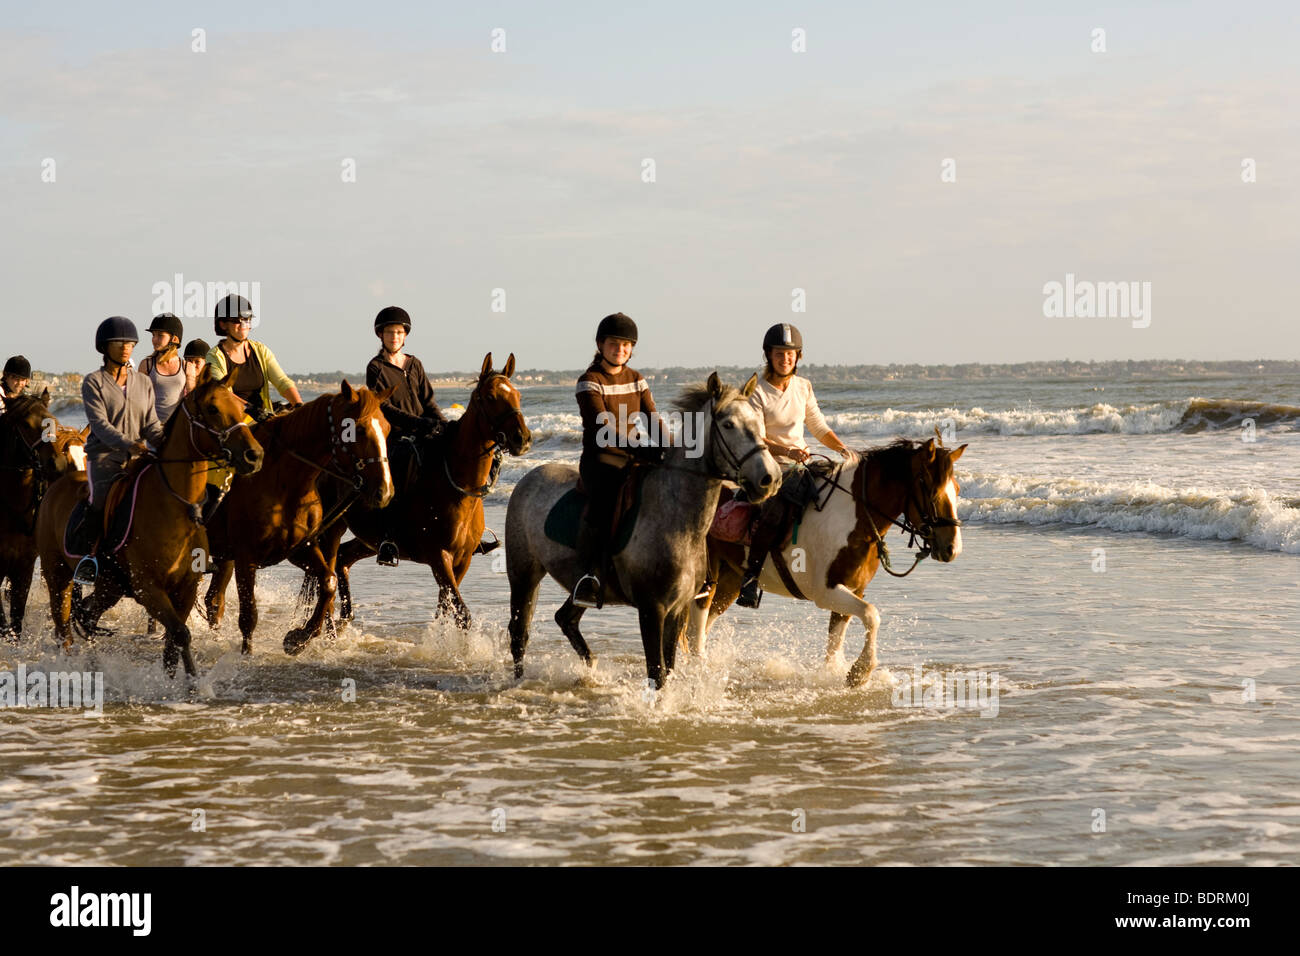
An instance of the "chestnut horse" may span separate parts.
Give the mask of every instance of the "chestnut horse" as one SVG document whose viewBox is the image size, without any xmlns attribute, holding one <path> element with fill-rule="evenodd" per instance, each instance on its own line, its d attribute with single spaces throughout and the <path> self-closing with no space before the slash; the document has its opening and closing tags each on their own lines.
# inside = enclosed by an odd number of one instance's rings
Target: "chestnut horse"
<svg viewBox="0 0 1300 956">
<path fill-rule="evenodd" d="M 468 628 L 472 616 L 458 589 L 485 530 L 483 499 L 495 483 L 503 452 L 516 456 L 525 455 L 531 444 L 531 435 L 520 409 L 520 392 L 508 381 L 516 368 L 513 352 L 501 371 L 493 371 L 490 351 L 483 362 L 480 376 L 460 419 L 449 424 L 443 436 L 419 446 L 421 460 L 413 479 L 398 475 L 399 488 L 385 514 L 359 507 L 347 511 L 346 524 L 356 537 L 339 547 L 344 530 L 341 524 L 327 533 L 321 548 L 328 554 L 335 551 L 341 620 L 351 621 L 353 614 L 348 570 L 357 560 L 376 554 L 387 528 L 392 527 L 400 557 L 430 566 L 439 587 L 438 615 L 452 613 L 458 626 Z"/>
<path fill-rule="evenodd" d="M 163 662 L 168 674 L 174 676 L 178 660 L 183 660 L 187 675 L 195 677 L 187 620 L 195 601 L 200 577 L 196 556 L 208 553 L 207 533 L 198 519 L 211 462 L 229 463 L 240 474 L 254 473 L 261 465 L 264 452 L 247 427 L 243 403 L 231 391 L 234 372 L 222 379 L 213 378 L 210 365 L 203 367 L 194 390 L 184 398 L 166 425 L 160 451 L 135 459 L 109 493 L 105 515 L 106 526 L 112 519 L 114 502 L 123 498 L 139 478 L 134 494 L 140 509 L 115 559 L 124 573 L 119 575 L 110 567 L 101 567 L 93 595 L 87 599 L 87 618 L 92 628 L 100 615 L 128 593 L 165 627 Z M 37 513 L 36 539 L 56 630 L 66 651 L 71 649 L 72 572 L 75 562 L 64 553 L 64 534 L 75 505 L 88 494 L 86 475 L 77 472 L 52 484 Z"/>
<path fill-rule="evenodd" d="M 879 615 L 875 607 L 863 599 L 865 588 L 883 562 L 887 571 L 901 577 L 911 571 L 893 572 L 884 538 L 892 523 L 921 541 L 922 552 L 942 562 L 954 561 L 963 549 L 956 504 L 959 489 L 952 468 L 967 446 L 949 450 L 934 438 L 922 443 L 900 439 L 887 446 L 864 451 L 856 465 L 843 464 L 832 474 L 819 511 L 810 505 L 802 515 L 797 545 L 789 544 L 781 552 L 785 573 L 781 573 L 769 555 L 759 577 L 764 588 L 782 595 L 810 601 L 831 613 L 826 660 L 830 666 L 842 659 L 844 633 L 851 615 L 861 619 L 866 630 L 865 645 L 846 676 L 849 687 L 866 682 L 876 667 Z M 746 558 L 745 545 L 708 538 L 710 576 L 717 584 L 711 596 L 695 600 L 687 630 L 693 652 L 704 655 L 707 630 L 739 594 Z"/>
<path fill-rule="evenodd" d="M 61 426 L 48 412 L 49 392 L 46 388 L 39 397 L 22 396 L 8 400 L 0 425 L 0 448 L 4 457 L 0 462 L 0 588 L 7 582 L 9 586 L 10 613 L 8 617 L 0 599 L 0 636 L 16 642 L 21 636 L 37 554 L 34 535 L 37 511 L 49 484 L 71 471 L 85 470 L 84 441 L 88 432 Z"/>
<path fill-rule="evenodd" d="M 387 440 L 390 427 L 379 406 L 391 395 L 392 389 L 376 394 L 365 388 L 355 389 L 343 379 L 340 392 L 323 395 L 309 403 L 256 425 L 252 432 L 267 452 L 261 470 L 254 475 L 235 479 L 225 499 L 207 524 L 212 559 L 217 567 L 204 602 L 210 626 L 217 627 L 223 614 L 225 593 L 233 571 L 236 580 L 243 654 L 252 653 L 251 639 L 258 617 L 254 588 L 257 569 L 289 559 L 314 579 L 317 603 L 306 625 L 288 631 L 283 641 L 286 653 L 295 654 L 321 631 L 333 608 L 335 589 L 332 555 L 327 561 L 318 540 L 323 519 L 341 527 L 343 514 L 358 498 L 371 507 L 381 508 L 393 498 L 394 490 L 388 459 Z M 315 484 L 323 473 L 347 483 L 352 492 L 327 513 Z"/>
</svg>

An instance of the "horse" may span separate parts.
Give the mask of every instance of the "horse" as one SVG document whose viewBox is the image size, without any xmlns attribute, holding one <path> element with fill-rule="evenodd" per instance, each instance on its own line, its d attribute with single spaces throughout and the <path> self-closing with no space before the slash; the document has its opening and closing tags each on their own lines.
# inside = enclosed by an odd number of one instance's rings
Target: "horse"
<svg viewBox="0 0 1300 956">
<path fill-rule="evenodd" d="M 124 595 L 132 596 L 165 627 L 163 662 L 167 675 L 174 677 L 178 660 L 183 660 L 187 677 L 196 676 L 187 621 L 197 593 L 200 573 L 196 556 L 208 553 L 207 535 L 199 519 L 210 463 L 231 464 L 239 474 L 251 474 L 261 467 L 264 451 L 248 429 L 243 404 L 231 391 L 235 370 L 221 380 L 213 377 L 210 366 L 203 367 L 193 391 L 185 397 L 167 423 L 159 451 L 135 459 L 111 489 L 106 503 L 105 524 L 111 526 L 116 504 L 130 495 L 146 507 L 131 525 L 116 556 L 120 570 L 102 566 L 86 611 L 90 627 Z M 77 502 L 88 495 L 85 473 L 72 473 L 52 484 L 37 514 L 36 539 L 56 630 L 66 652 L 71 650 L 72 573 L 75 562 L 64 551 L 65 530 Z"/>
<path fill-rule="evenodd" d="M 49 393 L 48 387 L 38 396 L 21 396 L 7 400 L 4 415 L 0 419 L 0 448 L 5 449 L 6 459 L 0 462 L 0 587 L 8 584 L 10 611 L 8 619 L 0 599 L 0 636 L 15 642 L 20 639 L 37 555 L 34 534 L 38 507 L 50 484 L 70 472 L 85 469 L 84 441 L 89 429 L 82 431 L 61 425 L 48 413 Z"/>
<path fill-rule="evenodd" d="M 258 615 L 254 589 L 257 569 L 289 560 L 306 572 L 316 583 L 317 602 L 309 622 L 288 632 L 282 641 L 286 653 L 296 654 L 321 631 L 332 610 L 335 593 L 332 553 L 327 560 L 317 539 L 325 529 L 322 522 L 339 523 L 345 511 L 360 498 L 370 507 L 383 507 L 391 500 L 395 490 L 389 465 L 387 439 L 390 427 L 379 406 L 391 395 L 391 389 L 375 394 L 365 388 L 355 389 L 344 379 L 339 392 L 326 394 L 294 410 L 271 417 L 253 428 L 253 434 L 267 452 L 259 472 L 235 479 L 227 496 L 209 520 L 207 530 L 215 573 L 204 600 L 208 623 L 215 628 L 221 620 L 227 587 L 233 571 L 236 580 L 243 654 L 250 654 Z M 315 484 L 323 473 L 345 482 L 351 492 L 327 513 Z"/>
<path fill-rule="evenodd" d="M 901 438 L 886 446 L 864 450 L 856 464 L 842 464 L 829 478 L 821 508 L 807 507 L 798 529 L 798 543 L 785 546 L 780 568 L 769 555 L 759 579 L 765 590 L 811 602 L 831 613 L 826 661 L 830 667 L 843 660 L 843 637 L 851 615 L 863 621 L 867 637 L 862 651 L 846 675 L 847 685 L 855 688 L 868 680 L 877 666 L 877 634 L 880 618 L 875 606 L 863 599 L 864 589 L 883 562 L 888 573 L 905 577 L 925 554 L 945 563 L 954 561 L 963 550 L 956 503 L 960 489 L 952 469 L 968 445 L 949 450 L 934 438 L 922 443 Z M 694 602 L 688 629 L 692 653 L 705 655 L 708 628 L 738 596 L 746 562 L 746 547 L 709 537 L 708 543 L 711 577 L 717 583 L 713 593 Z M 922 541 L 922 549 L 912 567 L 901 574 L 892 570 L 884 535 L 892 523 Z"/>
<path fill-rule="evenodd" d="M 647 467 L 640 493 L 641 502 L 627 545 L 611 559 L 612 579 L 605 586 L 608 601 L 637 607 L 649 682 L 661 689 L 675 665 L 677 646 L 692 601 L 706 579 L 706 535 L 716 510 L 723 480 L 736 481 L 752 502 L 765 500 L 779 484 L 780 472 L 763 439 L 759 414 L 747 400 L 758 382 L 755 374 L 739 389 L 722 383 L 715 371 L 704 385 L 687 388 L 674 404 L 701 425 L 695 432 L 703 438 L 698 457 L 682 446 L 668 448 L 662 464 Z M 559 500 L 576 487 L 579 469 L 571 465 L 547 464 L 530 471 L 517 485 L 509 502 L 506 520 L 506 564 L 511 593 L 509 631 L 516 680 L 523 677 L 523 662 L 540 582 L 548 573 L 569 592 L 583 572 L 575 549 L 551 540 L 545 531 L 548 516 Z M 578 627 L 584 610 L 567 599 L 554 618 L 587 667 L 594 667 L 595 660 Z"/>
<path fill-rule="evenodd" d="M 338 580 L 340 620 L 351 621 L 354 614 L 350 591 L 350 567 L 357 561 L 377 553 L 386 533 L 393 535 L 400 557 L 430 566 L 439 588 L 437 616 L 451 614 L 461 629 L 469 628 L 472 616 L 458 588 L 482 539 L 485 524 L 483 500 L 495 483 L 504 452 L 519 457 L 529 450 L 532 438 L 520 407 L 520 393 L 509 381 L 515 370 L 515 357 L 511 352 L 502 370 L 494 371 L 490 351 L 484 359 L 478 380 L 460 419 L 449 423 L 443 436 L 415 445 L 418 464 L 413 477 L 398 475 L 399 489 L 384 513 L 365 508 L 353 508 L 346 513 L 346 525 L 356 537 L 339 546 L 344 529 L 341 524 L 326 535 L 324 551 L 337 554 L 334 565 Z"/>
</svg>

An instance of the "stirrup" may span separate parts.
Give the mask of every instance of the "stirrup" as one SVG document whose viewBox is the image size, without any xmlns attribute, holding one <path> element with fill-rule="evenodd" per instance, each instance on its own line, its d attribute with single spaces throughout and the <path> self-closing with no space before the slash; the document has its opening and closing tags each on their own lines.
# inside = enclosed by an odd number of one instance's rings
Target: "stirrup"
<svg viewBox="0 0 1300 956">
<path fill-rule="evenodd" d="M 76 567 L 72 579 L 73 583 L 93 587 L 96 583 L 99 569 L 97 559 L 92 555 L 86 555 L 81 558 Z"/>
<path fill-rule="evenodd" d="M 500 541 L 496 534 L 490 529 L 486 529 L 488 534 L 492 534 L 492 541 L 490 542 L 485 539 L 481 540 L 472 553 L 475 554 L 487 554 L 494 550 L 500 546 Z"/>
<path fill-rule="evenodd" d="M 702 600 L 710 598 L 713 594 L 716 585 L 714 581 L 710 579 L 706 579 L 700 590 L 694 595 L 693 600 Z"/>
<path fill-rule="evenodd" d="M 575 606 L 585 608 L 600 608 L 603 603 L 601 595 L 601 584 L 598 577 L 593 574 L 585 574 L 575 585 L 570 599 Z M 588 588 L 594 592 L 594 596 L 578 596 L 587 581 L 593 582 Z"/>
<path fill-rule="evenodd" d="M 757 575 L 750 577 L 742 584 L 742 588 L 736 602 L 738 606 L 757 610 L 760 604 L 763 593 Z"/>
<path fill-rule="evenodd" d="M 398 548 L 394 541 L 388 540 L 384 540 L 379 546 L 377 558 L 377 563 L 382 566 L 389 567 L 395 567 L 399 566 L 398 553 Z"/>
</svg>

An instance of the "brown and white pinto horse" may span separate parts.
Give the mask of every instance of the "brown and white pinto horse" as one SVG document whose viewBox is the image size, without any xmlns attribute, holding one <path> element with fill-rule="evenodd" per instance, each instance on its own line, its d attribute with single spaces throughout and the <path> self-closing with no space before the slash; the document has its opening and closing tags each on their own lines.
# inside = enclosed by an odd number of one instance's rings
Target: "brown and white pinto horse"
<svg viewBox="0 0 1300 956">
<path fill-rule="evenodd" d="M 89 429 L 83 431 L 61 426 L 48 412 L 49 392 L 46 388 L 39 397 L 21 396 L 7 401 L 4 414 L 0 419 L 0 448 L 4 457 L 0 462 L 0 586 L 9 583 L 10 614 L 6 616 L 2 599 L 0 603 L 0 636 L 16 642 L 21 636 L 37 553 L 34 534 L 38 507 L 49 485 L 71 471 L 85 471 L 84 441 Z"/>
<path fill-rule="evenodd" d="M 128 593 L 165 627 L 163 662 L 168 674 L 174 675 L 178 661 L 183 660 L 187 675 L 195 677 L 187 619 L 195 601 L 200 577 L 194 556 L 208 551 L 207 534 L 197 519 L 211 462 L 229 463 L 241 474 L 253 473 L 261 466 L 263 451 L 246 426 L 243 403 L 231 392 L 234 372 L 219 381 L 205 365 L 194 388 L 167 422 L 160 452 L 134 460 L 109 494 L 105 516 L 111 521 L 114 502 L 132 489 L 143 513 L 135 519 L 115 559 L 123 571 L 121 578 L 110 568 L 101 566 L 93 595 L 87 599 L 87 621 L 92 628 L 103 613 Z M 75 562 L 64 553 L 64 534 L 75 505 L 88 494 L 85 473 L 73 473 L 52 484 L 37 513 L 36 539 L 56 630 L 66 650 L 71 650 L 72 573 Z"/>
<path fill-rule="evenodd" d="M 840 466 L 821 512 L 810 505 L 803 514 L 796 545 L 788 545 L 781 554 L 797 594 L 792 594 L 769 555 L 759 578 L 763 588 L 778 594 L 808 600 L 831 613 L 826 660 L 832 667 L 843 661 L 843 638 L 850 615 L 861 619 L 866 630 L 865 645 L 846 676 L 849 687 L 866 682 L 877 666 L 878 611 L 862 595 L 881 564 L 880 548 L 892 523 L 921 538 L 924 549 L 937 560 L 951 563 L 962 551 L 957 507 L 959 488 L 952 468 L 967 446 L 949 450 L 934 438 L 922 443 L 900 439 L 887 446 L 864 451 L 856 464 Z M 709 627 L 739 595 L 746 558 L 746 546 L 709 537 L 710 577 L 718 583 L 711 597 L 696 600 L 687 629 L 692 651 L 703 656 Z"/>
<path fill-rule="evenodd" d="M 256 569 L 290 560 L 314 580 L 317 603 L 309 622 L 288 632 L 283 642 L 286 653 L 294 654 L 319 633 L 333 608 L 335 584 L 331 553 L 327 560 L 318 541 L 324 518 L 342 527 L 343 512 L 355 501 L 377 508 L 386 505 L 394 494 L 386 444 L 390 427 L 379 406 L 391 395 L 391 389 L 377 395 L 365 388 L 355 389 L 344 379 L 339 392 L 323 395 L 302 406 L 257 424 L 252 431 L 267 453 L 259 473 L 235 478 L 225 499 L 208 522 L 208 536 L 216 569 L 204 603 L 211 626 L 218 626 L 224 609 L 225 593 L 233 571 L 236 580 L 243 654 L 252 653 L 251 639 L 258 617 L 255 595 Z M 327 515 L 316 482 L 323 472 L 347 483 L 352 493 Z"/>
<path fill-rule="evenodd" d="M 400 557 L 430 566 L 439 587 L 438 614 L 452 613 L 462 629 L 470 625 L 470 612 L 458 588 L 481 541 L 485 525 L 483 499 L 494 484 L 502 454 L 525 455 L 531 444 L 531 435 L 520 409 L 520 392 L 508 381 L 516 368 L 513 352 L 500 372 L 492 369 L 492 354 L 487 354 L 464 414 L 437 439 L 420 445 L 421 463 L 409 485 L 401 486 L 405 476 L 399 476 L 399 488 L 385 514 L 363 508 L 352 508 L 346 515 L 347 527 L 356 536 L 338 548 L 344 529 L 341 525 L 327 533 L 322 549 L 337 552 L 337 569 L 341 620 L 353 619 L 348 570 L 358 560 L 376 554 L 387 528 L 393 528 Z"/>
</svg>

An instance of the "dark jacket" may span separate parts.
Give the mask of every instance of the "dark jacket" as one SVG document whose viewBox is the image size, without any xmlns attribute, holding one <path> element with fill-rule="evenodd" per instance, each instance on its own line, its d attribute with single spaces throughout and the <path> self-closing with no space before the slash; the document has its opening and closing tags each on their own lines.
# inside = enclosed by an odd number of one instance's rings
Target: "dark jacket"
<svg viewBox="0 0 1300 956">
<path fill-rule="evenodd" d="M 379 392 L 396 385 L 396 391 L 382 406 L 383 413 L 393 427 L 400 432 L 420 431 L 431 421 L 446 423 L 446 419 L 436 403 L 434 391 L 419 359 L 409 355 L 404 369 L 393 365 L 381 352 L 369 362 L 366 372 L 366 385 L 373 392 Z"/>
</svg>

